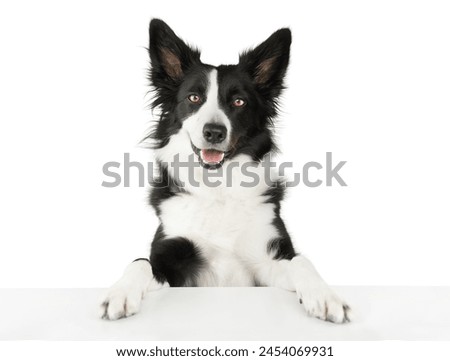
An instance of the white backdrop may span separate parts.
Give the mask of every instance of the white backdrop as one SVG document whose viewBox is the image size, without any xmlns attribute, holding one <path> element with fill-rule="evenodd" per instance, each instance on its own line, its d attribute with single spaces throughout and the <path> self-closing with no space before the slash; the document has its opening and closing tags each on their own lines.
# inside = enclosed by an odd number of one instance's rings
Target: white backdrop
<svg viewBox="0 0 450 361">
<path fill-rule="evenodd" d="M 123 162 L 123 152 L 130 152 L 133 160 L 148 161 L 152 154 L 136 146 L 153 119 L 148 104 L 146 73 L 147 66 L 148 22 L 153 17 L 163 18 L 180 36 L 203 49 L 202 61 L 213 64 L 237 62 L 239 51 L 262 41 L 280 27 L 289 26 L 293 32 L 292 56 L 278 134 L 284 159 L 300 165 L 313 160 L 324 162 L 325 152 L 331 151 L 335 160 L 347 160 L 341 174 L 349 187 L 291 188 L 282 213 L 299 249 L 309 256 L 330 284 L 393 285 L 449 285 L 449 203 L 450 41 L 449 5 L 442 1 L 307 1 L 226 1 L 187 1 L 3 2 L 0 6 L 0 213 L 0 287 L 106 287 L 117 279 L 132 259 L 146 256 L 157 222 L 152 210 L 146 204 L 146 190 L 133 183 L 131 187 L 103 188 L 102 165 L 109 161 Z"/>
</svg>

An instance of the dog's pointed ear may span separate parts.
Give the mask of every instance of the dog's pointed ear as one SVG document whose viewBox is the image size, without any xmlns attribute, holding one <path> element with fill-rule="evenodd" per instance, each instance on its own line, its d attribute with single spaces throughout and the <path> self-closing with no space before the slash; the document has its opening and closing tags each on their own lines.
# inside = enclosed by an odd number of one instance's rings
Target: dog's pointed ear
<svg viewBox="0 0 450 361">
<path fill-rule="evenodd" d="M 289 61 L 291 40 L 291 31 L 287 28 L 283 28 L 273 33 L 269 38 L 252 50 L 241 53 L 239 61 L 239 66 L 249 73 L 253 81 L 262 88 L 269 87 L 281 88 L 284 76 L 286 72 Z"/>
<path fill-rule="evenodd" d="M 149 51 L 152 69 L 152 81 L 157 76 L 159 80 L 162 77 L 168 78 L 174 81 L 178 81 L 183 78 L 186 70 L 195 63 L 200 61 L 200 54 L 198 50 L 190 47 L 180 39 L 168 25 L 163 21 L 159 19 L 152 19 L 150 23 L 149 30 L 150 40 Z"/>
</svg>

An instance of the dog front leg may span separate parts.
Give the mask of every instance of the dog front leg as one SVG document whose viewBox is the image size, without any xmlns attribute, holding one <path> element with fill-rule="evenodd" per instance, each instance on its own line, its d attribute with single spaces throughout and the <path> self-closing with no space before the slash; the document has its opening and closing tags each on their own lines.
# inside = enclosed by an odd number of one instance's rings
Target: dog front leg
<svg viewBox="0 0 450 361">
<path fill-rule="evenodd" d="M 290 261 L 288 269 L 293 285 L 301 303 L 303 304 L 308 314 L 323 320 L 339 323 L 349 322 L 351 319 L 351 311 L 348 305 L 340 299 L 330 287 L 326 284 L 313 265 L 306 257 L 300 255 L 295 257 Z"/>
<path fill-rule="evenodd" d="M 267 286 L 277 287 L 296 292 L 299 300 L 303 305 L 309 315 L 324 320 L 336 323 L 342 323 L 351 321 L 351 310 L 349 306 L 339 298 L 331 288 L 326 284 L 313 265 L 306 257 L 299 255 L 290 260 L 284 259 L 279 260 L 273 259 L 258 270 L 257 274 L 261 283 Z"/>
<path fill-rule="evenodd" d="M 100 315 L 103 319 L 114 320 L 121 318 L 130 316 L 138 312 L 140 308 L 142 299 L 144 298 L 146 292 L 162 288 L 165 284 L 158 283 L 154 278 L 150 264 L 148 259 L 138 259 L 127 266 L 121 278 L 111 287 L 107 290 L 100 307 Z"/>
</svg>

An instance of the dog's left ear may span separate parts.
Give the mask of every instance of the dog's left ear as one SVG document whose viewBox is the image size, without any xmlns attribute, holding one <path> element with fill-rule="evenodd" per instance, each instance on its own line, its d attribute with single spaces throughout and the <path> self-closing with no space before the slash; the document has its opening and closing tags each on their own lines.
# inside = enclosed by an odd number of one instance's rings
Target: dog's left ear
<svg viewBox="0 0 450 361">
<path fill-rule="evenodd" d="M 271 87 L 272 88 L 282 88 L 283 79 L 286 72 L 289 61 L 291 39 L 291 31 L 286 27 L 275 32 L 266 40 L 255 48 L 240 55 L 239 66 L 249 73 L 254 82 L 261 88 Z"/>
<path fill-rule="evenodd" d="M 149 32 L 150 38 L 149 51 L 152 69 L 151 74 L 152 80 L 154 84 L 161 80 L 169 80 L 176 82 L 182 79 L 187 69 L 195 63 L 200 61 L 200 54 L 198 50 L 190 47 L 178 37 L 170 27 L 163 21 L 159 19 L 153 19 L 150 23 Z"/>
</svg>

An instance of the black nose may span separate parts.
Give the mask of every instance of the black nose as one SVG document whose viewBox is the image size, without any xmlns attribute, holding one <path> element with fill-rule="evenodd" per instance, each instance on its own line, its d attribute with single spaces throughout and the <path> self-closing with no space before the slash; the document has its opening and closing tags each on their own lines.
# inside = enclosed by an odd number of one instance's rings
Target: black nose
<svg viewBox="0 0 450 361">
<path fill-rule="evenodd" d="M 218 124 L 212 123 L 208 123 L 204 125 L 203 131 L 203 135 L 206 141 L 213 144 L 219 143 L 223 142 L 226 138 L 227 134 L 227 130 L 225 126 Z"/>
</svg>

